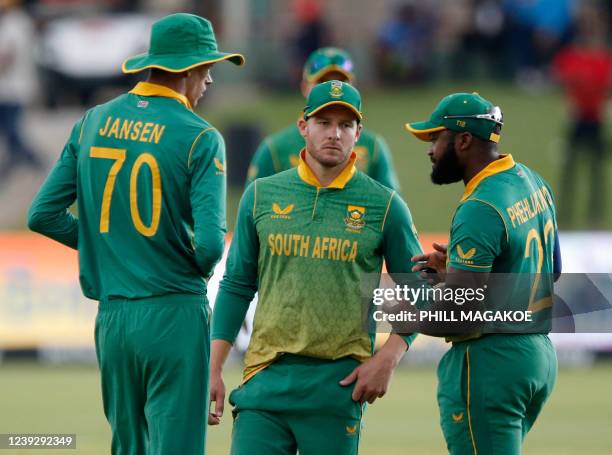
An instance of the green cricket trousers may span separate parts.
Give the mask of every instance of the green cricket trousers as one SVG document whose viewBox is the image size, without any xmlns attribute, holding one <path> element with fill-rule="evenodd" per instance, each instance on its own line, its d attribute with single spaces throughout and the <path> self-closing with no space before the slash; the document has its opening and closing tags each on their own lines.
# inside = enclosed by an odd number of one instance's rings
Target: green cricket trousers
<svg viewBox="0 0 612 455">
<path fill-rule="evenodd" d="M 336 360 L 326 360 L 289 354 L 285 354 L 231 393 L 229 400 L 233 407 L 234 420 L 231 455 L 294 455 L 299 450 L 299 455 L 357 455 L 361 429 L 361 422 L 364 406 L 351 399 L 354 384 L 344 387 L 338 383 L 359 365 L 358 361 L 349 357 Z"/>
<path fill-rule="evenodd" d="M 95 331 L 96 351 L 101 376 L 104 411 L 112 431 L 112 455 L 200 455 L 204 453 L 208 408 L 208 368 L 210 347 L 209 334 L 209 310 L 205 296 L 190 294 L 173 294 L 153 298 L 135 299 L 114 299 L 100 302 Z"/>
<path fill-rule="evenodd" d="M 550 395 L 555 384 L 557 373 L 556 353 L 548 336 L 543 334 L 514 335 L 492 334 L 473 340 L 455 343 L 442 359 L 438 368 L 438 400 L 441 424 L 449 452 L 453 455 L 520 455 L 523 439 L 532 426 Z"/>
</svg>

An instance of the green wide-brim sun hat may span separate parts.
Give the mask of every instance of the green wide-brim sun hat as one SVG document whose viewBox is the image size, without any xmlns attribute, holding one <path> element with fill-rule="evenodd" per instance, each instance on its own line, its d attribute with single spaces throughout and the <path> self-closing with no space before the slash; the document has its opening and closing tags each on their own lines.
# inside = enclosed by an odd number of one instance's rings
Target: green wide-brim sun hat
<svg viewBox="0 0 612 455">
<path fill-rule="evenodd" d="M 220 61 L 227 60 L 237 65 L 243 65 L 245 60 L 243 55 L 236 53 L 228 53 L 219 51 L 211 22 L 196 15 L 184 13 L 177 13 L 165 17 L 154 23 L 151 32 L 149 51 L 129 58 L 122 64 L 122 72 L 127 73 L 136 73 L 151 68 L 155 68 L 170 72 L 183 72 L 202 65 L 215 63 Z"/>
</svg>

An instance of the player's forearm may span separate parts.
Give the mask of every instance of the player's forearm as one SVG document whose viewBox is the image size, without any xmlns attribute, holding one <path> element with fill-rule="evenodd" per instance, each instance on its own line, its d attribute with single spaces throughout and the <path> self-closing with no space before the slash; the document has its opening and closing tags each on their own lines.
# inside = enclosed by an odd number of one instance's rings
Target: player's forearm
<svg viewBox="0 0 612 455">
<path fill-rule="evenodd" d="M 29 229 L 59 242 L 73 249 L 77 249 L 78 243 L 78 220 L 65 209 L 58 212 L 47 212 L 42 210 L 34 204 L 28 214 L 28 225 Z"/>
<path fill-rule="evenodd" d="M 255 289 L 232 289 L 232 286 L 224 279 L 219 290 L 215 303 L 213 312 L 211 336 L 212 340 L 223 340 L 231 344 L 233 344 L 239 332 L 246 315 L 250 303 L 255 293 Z"/>
<path fill-rule="evenodd" d="M 211 375 L 221 374 L 223 367 L 232 348 L 232 344 L 225 340 L 217 339 L 212 341 L 211 355 L 211 359 L 210 366 Z"/>
<path fill-rule="evenodd" d="M 76 250 L 78 242 L 78 220 L 68 210 L 76 199 L 76 159 L 74 153 L 74 149 L 69 141 L 62 154 L 35 197 L 28 212 L 28 226 L 31 230 L 42 234 Z"/>
<path fill-rule="evenodd" d="M 222 257 L 224 249 L 224 244 L 225 230 L 217 226 L 206 231 L 206 227 L 197 227 L 195 239 L 195 257 L 202 274 L 207 278 L 211 276 L 215 266 Z"/>
<path fill-rule="evenodd" d="M 396 334 L 391 334 L 390 336 L 383 346 L 376 354 L 376 356 L 381 358 L 393 368 L 397 366 L 401 360 L 409 345 L 404 338 Z"/>
</svg>

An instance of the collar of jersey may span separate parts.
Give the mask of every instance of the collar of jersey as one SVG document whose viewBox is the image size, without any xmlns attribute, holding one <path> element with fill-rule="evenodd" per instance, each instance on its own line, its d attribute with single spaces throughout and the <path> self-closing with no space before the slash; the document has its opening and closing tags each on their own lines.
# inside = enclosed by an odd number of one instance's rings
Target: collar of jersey
<svg viewBox="0 0 612 455">
<path fill-rule="evenodd" d="M 165 86 L 143 81 L 140 81 L 129 93 L 141 96 L 160 96 L 175 99 L 192 111 L 192 107 L 187 97 Z"/>
<path fill-rule="evenodd" d="M 356 168 L 355 169 L 356 154 L 352 152 L 347 165 L 342 171 L 326 188 L 330 188 L 343 189 L 355 174 Z M 319 188 L 323 187 L 314 173 L 305 161 L 305 149 L 301 149 L 299 163 L 297 168 L 299 177 L 308 184 Z"/>
<path fill-rule="evenodd" d="M 516 165 L 511 154 L 507 154 L 505 155 L 501 155 L 500 159 L 496 160 L 488 165 L 475 175 L 467 184 L 462 197 L 460 201 L 463 202 L 471 195 L 479 184 L 486 178 L 510 169 Z"/>
</svg>

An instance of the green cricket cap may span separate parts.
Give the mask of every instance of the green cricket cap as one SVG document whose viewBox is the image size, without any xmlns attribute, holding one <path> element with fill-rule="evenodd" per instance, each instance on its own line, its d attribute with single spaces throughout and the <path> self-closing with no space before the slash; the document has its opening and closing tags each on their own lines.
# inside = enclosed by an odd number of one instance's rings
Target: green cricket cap
<svg viewBox="0 0 612 455">
<path fill-rule="evenodd" d="M 446 129 L 459 132 L 469 132 L 482 139 L 498 143 L 500 139 L 499 130 L 503 125 L 503 117 L 501 109 L 482 97 L 477 93 L 454 93 L 443 98 L 433 112 L 429 120 L 420 122 L 406 123 L 405 128 L 422 141 L 431 142 L 431 134 Z"/>
<path fill-rule="evenodd" d="M 344 106 L 355 114 L 359 123 L 363 117 L 361 110 L 361 96 L 357 89 L 348 83 L 334 80 L 316 85 L 310 92 L 306 101 L 306 106 L 304 109 L 304 119 L 306 120 L 313 115 L 325 108 L 334 105 Z"/>
<path fill-rule="evenodd" d="M 310 54 L 304 66 L 303 73 L 303 79 L 309 82 L 314 83 L 318 82 L 323 76 L 331 72 L 338 72 L 342 74 L 346 77 L 348 82 L 352 82 L 355 77 L 353 70 L 354 65 L 350 56 L 346 51 L 333 47 L 324 47 L 316 50 Z"/>
<path fill-rule="evenodd" d="M 178 13 L 169 15 L 157 21 L 152 26 L 148 53 L 137 55 L 129 58 L 122 64 L 122 72 L 127 73 L 136 73 L 149 68 L 156 68 L 171 72 L 181 72 L 203 65 L 228 60 L 237 65 L 242 65 L 245 60 L 242 54 L 219 52 L 213 28 L 210 21 L 196 15 L 184 13 Z"/>
</svg>

